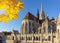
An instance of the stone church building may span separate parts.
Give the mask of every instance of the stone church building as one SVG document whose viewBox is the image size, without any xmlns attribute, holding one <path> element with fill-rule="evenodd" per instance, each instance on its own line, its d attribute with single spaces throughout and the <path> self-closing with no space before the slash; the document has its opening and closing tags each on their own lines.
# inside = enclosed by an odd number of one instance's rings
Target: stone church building
<svg viewBox="0 0 60 43">
<path fill-rule="evenodd" d="M 21 28 L 20 33 L 16 30 L 12 30 L 14 31 L 7 33 L 9 32 L 2 32 L 2 34 L 0 36 L 0 43 L 60 43 L 60 14 L 59 16 L 56 20 L 55 18 L 49 19 L 49 18 L 47 15 L 46 17 L 43 9 L 41 4 L 41 6 L 40 14 L 38 9 L 37 12 L 36 16 L 35 16 L 29 12 L 27 13 L 22 22 L 22 24 Z M 4 37 L 4 38 L 3 39 L 3 37 Z"/>
</svg>

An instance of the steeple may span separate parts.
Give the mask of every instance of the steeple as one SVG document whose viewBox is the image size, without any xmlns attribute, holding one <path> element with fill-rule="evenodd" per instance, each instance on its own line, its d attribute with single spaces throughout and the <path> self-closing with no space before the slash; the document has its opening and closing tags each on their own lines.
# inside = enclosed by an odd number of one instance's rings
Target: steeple
<svg viewBox="0 0 60 43">
<path fill-rule="evenodd" d="M 41 4 L 41 8 L 39 20 L 40 18 L 40 20 L 45 19 L 45 15 L 43 9 L 42 2 Z"/>
<path fill-rule="evenodd" d="M 43 10 L 43 6 L 41 2 L 41 12 Z"/>
<path fill-rule="evenodd" d="M 37 8 L 37 14 L 36 16 L 39 20 L 39 10 Z"/>
<path fill-rule="evenodd" d="M 57 19 L 59 23 L 60 21 L 60 12 L 58 17 Z"/>
</svg>

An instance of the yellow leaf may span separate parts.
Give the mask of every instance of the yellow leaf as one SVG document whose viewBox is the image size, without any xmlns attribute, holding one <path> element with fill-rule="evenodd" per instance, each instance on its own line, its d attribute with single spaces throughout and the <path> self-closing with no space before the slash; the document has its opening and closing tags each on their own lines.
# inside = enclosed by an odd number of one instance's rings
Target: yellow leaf
<svg viewBox="0 0 60 43">
<path fill-rule="evenodd" d="M 8 17 L 4 16 L 3 18 L 3 22 L 8 23 L 9 19 Z"/>
<path fill-rule="evenodd" d="M 5 14 L 1 14 L 0 17 L 0 21 L 4 21 L 6 23 L 10 20 L 14 20 L 18 18 L 18 12 L 21 11 L 19 10 L 23 8 L 23 3 L 19 0 L 18 1 L 14 0 L 0 0 L 0 9 L 4 9 L 6 13 L 6 16 Z"/>
</svg>

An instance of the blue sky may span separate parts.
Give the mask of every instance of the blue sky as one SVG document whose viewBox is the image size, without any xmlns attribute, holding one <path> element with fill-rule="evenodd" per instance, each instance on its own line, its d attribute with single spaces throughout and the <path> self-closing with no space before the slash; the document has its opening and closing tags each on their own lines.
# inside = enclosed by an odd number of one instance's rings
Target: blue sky
<svg viewBox="0 0 60 43">
<path fill-rule="evenodd" d="M 60 12 L 60 0 L 22 0 L 20 1 L 24 2 L 24 9 L 22 10 L 18 13 L 19 17 L 18 19 L 14 20 L 10 20 L 7 24 L 3 22 L 0 22 L 0 32 L 3 31 L 12 31 L 13 29 L 16 30 L 20 31 L 21 25 L 22 25 L 22 21 L 25 16 L 27 13 L 28 12 L 30 12 L 34 15 L 36 15 L 37 11 L 38 8 L 40 12 L 41 4 L 42 2 L 43 6 L 43 9 L 45 13 L 45 15 L 48 15 L 50 19 L 53 17 L 57 18 Z M 0 13 L 6 13 L 3 11 L 4 10 L 0 11 Z"/>
</svg>

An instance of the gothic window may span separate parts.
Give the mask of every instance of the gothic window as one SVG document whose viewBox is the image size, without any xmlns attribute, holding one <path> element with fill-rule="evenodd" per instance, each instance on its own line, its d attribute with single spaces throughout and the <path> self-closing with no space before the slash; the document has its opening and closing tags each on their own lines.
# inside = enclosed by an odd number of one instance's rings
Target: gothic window
<svg viewBox="0 0 60 43">
<path fill-rule="evenodd" d="M 31 33 L 31 23 L 29 21 L 29 33 Z"/>
<path fill-rule="evenodd" d="M 36 36 L 36 40 L 39 40 L 38 36 L 37 38 Z"/>
<path fill-rule="evenodd" d="M 34 37 L 34 40 L 40 40 L 40 37 L 36 37 L 38 36 Z"/>
<path fill-rule="evenodd" d="M 56 36 L 53 36 L 53 38 L 56 38 Z"/>
<path fill-rule="evenodd" d="M 32 37 L 27 37 L 27 40 L 32 40 Z"/>
<path fill-rule="evenodd" d="M 51 39 L 50 35 L 49 37 L 48 35 L 48 41 L 52 40 Z"/>
<path fill-rule="evenodd" d="M 48 33 L 51 33 L 51 29 L 49 25 L 48 28 Z"/>
<path fill-rule="evenodd" d="M 32 33 L 36 33 L 36 29 L 34 27 L 32 31 L 34 32 Z"/>
<path fill-rule="evenodd" d="M 25 28 L 25 33 L 27 33 L 27 25 L 28 25 L 26 21 Z"/>
<path fill-rule="evenodd" d="M 21 37 L 21 40 L 24 40 L 24 37 Z"/>
<path fill-rule="evenodd" d="M 12 37 L 12 40 L 14 40 L 14 37 Z"/>
<path fill-rule="evenodd" d="M 52 30 L 55 34 L 56 30 L 56 25 L 53 21 L 52 23 Z"/>
</svg>

